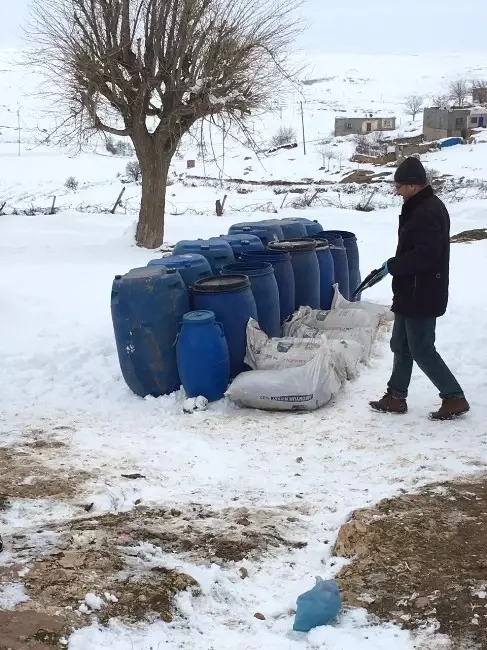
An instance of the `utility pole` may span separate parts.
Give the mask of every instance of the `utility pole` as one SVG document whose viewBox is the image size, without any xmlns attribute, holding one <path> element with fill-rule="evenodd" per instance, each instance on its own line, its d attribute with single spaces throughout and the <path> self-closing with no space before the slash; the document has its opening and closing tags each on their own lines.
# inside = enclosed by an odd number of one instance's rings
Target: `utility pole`
<svg viewBox="0 0 487 650">
<path fill-rule="evenodd" d="M 303 147 L 304 155 L 306 155 L 306 144 L 305 135 L 304 120 L 304 116 L 303 103 L 301 100 L 300 105 L 301 113 L 302 129 L 303 143 Z"/>
<path fill-rule="evenodd" d="M 17 111 L 18 125 L 18 156 L 22 155 L 21 154 L 21 137 L 20 118 L 20 107 Z"/>
</svg>

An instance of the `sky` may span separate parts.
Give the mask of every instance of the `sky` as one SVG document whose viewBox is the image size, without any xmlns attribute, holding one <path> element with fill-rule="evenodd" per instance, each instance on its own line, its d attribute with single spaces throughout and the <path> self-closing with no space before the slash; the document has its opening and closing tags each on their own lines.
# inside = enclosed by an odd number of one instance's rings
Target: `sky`
<svg viewBox="0 0 487 650">
<path fill-rule="evenodd" d="M 464 11 L 462 4 L 454 0 L 305 0 L 301 12 L 308 27 L 297 43 L 302 53 L 319 54 L 333 53 L 388 54 L 412 54 L 467 51 L 476 52 L 486 50 L 485 30 L 487 23 L 487 4 L 482 0 L 470 0 Z M 21 26 L 27 17 L 30 0 L 0 0 L 2 19 L 0 23 L 0 47 L 18 47 L 22 42 Z"/>
</svg>

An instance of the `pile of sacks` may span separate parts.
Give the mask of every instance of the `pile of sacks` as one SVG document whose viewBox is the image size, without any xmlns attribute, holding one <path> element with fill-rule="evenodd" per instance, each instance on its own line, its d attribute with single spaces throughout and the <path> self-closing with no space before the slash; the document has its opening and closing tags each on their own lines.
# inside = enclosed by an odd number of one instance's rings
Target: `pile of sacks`
<svg viewBox="0 0 487 650">
<path fill-rule="evenodd" d="M 369 361 L 373 345 L 380 332 L 389 329 L 393 315 L 387 307 L 373 303 L 363 302 L 350 303 L 342 297 L 336 284 L 331 311 L 321 311 L 302 306 L 283 326 L 283 338 L 268 338 L 252 318 L 247 325 L 247 350 L 245 362 L 254 372 L 243 373 L 234 380 L 226 394 L 237 405 L 261 409 L 287 411 L 312 411 L 325 405 L 337 394 L 342 384 L 358 375 L 361 367 Z"/>
</svg>

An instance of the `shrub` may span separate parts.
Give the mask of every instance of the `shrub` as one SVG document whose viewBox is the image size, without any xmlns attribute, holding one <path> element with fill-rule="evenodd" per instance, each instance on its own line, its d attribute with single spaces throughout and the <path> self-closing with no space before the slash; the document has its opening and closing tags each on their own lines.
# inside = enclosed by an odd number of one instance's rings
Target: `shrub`
<svg viewBox="0 0 487 650">
<path fill-rule="evenodd" d="M 295 130 L 291 127 L 280 127 L 274 136 L 272 136 L 269 142 L 270 146 L 273 148 L 295 143 L 297 138 Z"/>
<path fill-rule="evenodd" d="M 139 182 L 141 179 L 141 170 L 140 165 L 138 161 L 134 160 L 127 163 L 125 170 L 126 174 L 126 177 L 129 182 Z"/>
<path fill-rule="evenodd" d="M 71 176 L 69 177 L 68 177 L 64 184 L 66 188 L 70 190 L 75 191 L 79 188 L 79 184 L 75 177 Z"/>
</svg>

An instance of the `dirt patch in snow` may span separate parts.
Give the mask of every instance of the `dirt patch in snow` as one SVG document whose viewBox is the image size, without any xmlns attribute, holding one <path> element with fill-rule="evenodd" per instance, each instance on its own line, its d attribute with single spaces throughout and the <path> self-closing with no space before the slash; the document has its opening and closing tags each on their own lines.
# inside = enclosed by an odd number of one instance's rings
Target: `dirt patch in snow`
<svg viewBox="0 0 487 650">
<path fill-rule="evenodd" d="M 60 640 L 74 629 L 88 625 L 94 616 L 103 624 L 116 617 L 131 623 L 158 617 L 167 622 L 173 619 L 173 600 L 176 593 L 188 589 L 198 596 L 199 584 L 189 575 L 167 565 L 165 554 L 177 553 L 181 559 L 209 565 L 214 562 L 227 565 L 235 563 L 235 572 L 242 580 L 248 575 L 246 567 L 238 564 L 245 559 L 257 559 L 262 553 L 278 547 L 302 548 L 306 543 L 285 539 L 281 529 L 300 531 L 300 520 L 307 507 L 252 510 L 244 508 L 212 510 L 197 504 L 180 509 L 153 509 L 139 506 L 130 512 L 81 518 L 63 523 L 54 523 L 43 527 L 43 532 L 56 535 L 55 547 L 29 562 L 22 578 L 26 594 L 30 600 L 18 605 L 15 613 L 36 612 L 57 622 L 44 643 L 44 649 L 60 647 Z M 21 616 L 17 627 L 10 621 L 10 638 L 18 644 L 25 635 Z M 18 566 L 12 566 L 10 575 L 0 576 L 5 581 L 19 580 Z M 10 642 L 11 648 L 24 647 Z"/>
<path fill-rule="evenodd" d="M 364 607 L 382 619 L 391 620 L 406 628 L 416 630 L 433 624 L 438 632 L 449 636 L 453 641 L 453 648 L 487 649 L 487 474 L 470 480 L 432 484 L 416 494 L 408 494 L 392 499 L 386 499 L 373 508 L 356 511 L 340 531 L 334 550 L 335 555 L 353 559 L 351 563 L 343 568 L 337 578 L 343 593 L 345 604 Z"/>
<path fill-rule="evenodd" d="M 85 472 L 69 472 L 61 467 L 53 468 L 46 466 L 45 460 L 52 460 L 52 456 L 49 452 L 54 450 L 55 455 L 59 454 L 59 448 L 65 445 L 57 441 L 36 440 L 32 442 L 16 448 L 0 448 L 0 509 L 4 510 L 8 507 L 10 499 L 28 499 L 45 498 L 68 499 L 74 496 L 82 483 L 89 478 L 89 474 Z"/>
<path fill-rule="evenodd" d="M 472 230 L 464 231 L 455 235 L 451 237 L 451 243 L 469 243 L 473 242 L 487 239 L 487 229 L 474 229 Z"/>
<path fill-rule="evenodd" d="M 0 650 L 48 650 L 52 648 L 67 647 L 59 642 L 64 639 L 64 634 L 68 629 L 65 621 L 62 617 L 49 615 L 32 610 L 27 609 L 22 611 L 8 612 L 0 612 Z"/>
</svg>

